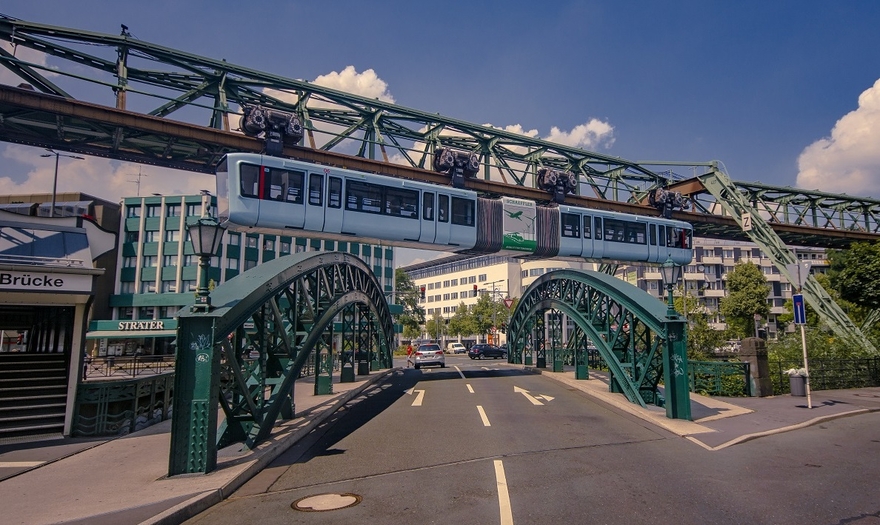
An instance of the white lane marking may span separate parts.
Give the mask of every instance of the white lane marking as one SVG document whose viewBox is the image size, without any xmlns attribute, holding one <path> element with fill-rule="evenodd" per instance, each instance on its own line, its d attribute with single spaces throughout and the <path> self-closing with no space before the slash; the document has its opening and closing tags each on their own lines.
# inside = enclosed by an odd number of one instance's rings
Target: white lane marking
<svg viewBox="0 0 880 525">
<path fill-rule="evenodd" d="M 529 394 L 529 391 L 515 386 L 514 388 L 514 392 L 523 394 L 533 405 L 543 405 L 543 403 L 534 397 Z"/>
<path fill-rule="evenodd" d="M 459 367 L 457 365 L 453 367 L 458 371 L 462 379 L 466 379 L 465 376 Z"/>
<path fill-rule="evenodd" d="M 21 461 L 17 462 L 0 462 L 0 468 L 25 468 L 36 467 L 42 465 L 46 463 L 45 461 Z"/>
<path fill-rule="evenodd" d="M 422 406 L 422 404 L 425 394 L 425 390 L 414 390 L 415 394 L 416 392 L 416 397 L 413 402 L 411 406 Z"/>
<path fill-rule="evenodd" d="M 510 501 L 504 468 L 501 460 L 494 460 L 494 463 L 500 510 L 500 525 L 513 525 L 512 511 Z"/>
<path fill-rule="evenodd" d="M 475 394 L 473 387 L 472 388 L 471 384 L 466 384 L 468 391 L 473 394 L 474 392 Z"/>
<path fill-rule="evenodd" d="M 534 397 L 537 397 L 535 398 L 543 399 L 548 402 L 553 400 L 556 398 L 551 396 L 545 395 L 539 395 Z"/>
<path fill-rule="evenodd" d="M 488 427 L 491 426 L 491 425 L 484 410 L 482 406 L 478 405 L 477 404 L 477 409 L 483 422 L 484 426 Z"/>
</svg>

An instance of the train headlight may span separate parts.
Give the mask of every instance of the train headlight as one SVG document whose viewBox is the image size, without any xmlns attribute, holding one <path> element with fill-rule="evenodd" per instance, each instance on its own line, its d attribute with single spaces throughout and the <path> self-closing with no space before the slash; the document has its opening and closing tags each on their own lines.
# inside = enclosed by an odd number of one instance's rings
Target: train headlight
<svg viewBox="0 0 880 525">
<path fill-rule="evenodd" d="M 449 175 L 451 179 L 453 187 L 460 188 L 464 188 L 464 179 L 475 176 L 480 167 L 480 160 L 478 155 L 473 152 L 457 152 L 447 148 L 439 148 L 435 150 L 433 165 L 434 170 Z"/>
</svg>

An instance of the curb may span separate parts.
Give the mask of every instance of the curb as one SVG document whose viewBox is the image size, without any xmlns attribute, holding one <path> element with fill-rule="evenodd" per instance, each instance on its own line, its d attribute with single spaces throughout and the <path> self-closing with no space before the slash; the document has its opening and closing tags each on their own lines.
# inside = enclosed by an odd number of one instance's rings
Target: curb
<svg viewBox="0 0 880 525">
<path fill-rule="evenodd" d="M 148 520 L 142 521 L 139 525 L 177 525 L 221 502 L 261 471 L 284 452 L 326 420 L 349 401 L 380 380 L 397 371 L 398 367 L 380 371 L 369 376 L 365 383 L 319 405 L 303 411 L 299 418 L 309 418 L 314 412 L 320 412 L 305 425 L 294 430 L 289 435 L 277 436 L 277 440 L 265 449 L 252 451 L 254 458 L 252 463 L 238 475 L 219 488 L 202 493 L 172 507 Z"/>
</svg>

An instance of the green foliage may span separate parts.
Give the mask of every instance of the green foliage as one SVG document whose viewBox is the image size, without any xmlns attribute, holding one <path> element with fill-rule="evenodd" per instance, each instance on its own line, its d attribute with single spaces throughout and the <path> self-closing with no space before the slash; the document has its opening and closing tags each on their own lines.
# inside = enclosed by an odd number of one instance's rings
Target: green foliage
<svg viewBox="0 0 880 525">
<path fill-rule="evenodd" d="M 862 307 L 871 309 L 880 308 L 880 243 L 855 243 L 848 250 L 829 252 L 830 269 L 828 273 L 831 285 L 839 292 L 841 298 Z"/>
<path fill-rule="evenodd" d="M 397 303 L 403 306 L 403 313 L 396 316 L 396 322 L 403 324 L 403 336 L 410 338 L 416 337 L 421 333 L 420 326 L 425 323 L 425 310 L 418 304 L 419 292 L 414 283 L 406 273 L 401 268 L 395 269 L 395 285 L 396 295 L 395 299 Z"/>
<path fill-rule="evenodd" d="M 751 262 L 737 264 L 732 272 L 727 274 L 727 296 L 721 300 L 720 311 L 725 318 L 731 332 L 738 338 L 746 337 L 754 332 L 754 315 L 758 314 L 767 319 L 770 310 L 767 300 L 770 288 L 760 268 Z"/>
<path fill-rule="evenodd" d="M 871 357 L 861 345 L 851 343 L 834 335 L 831 331 L 807 326 L 804 331 L 809 359 L 819 358 L 840 359 Z M 768 341 L 767 346 L 769 360 L 787 363 L 803 363 L 803 350 L 800 329 L 794 332 L 783 334 L 777 341 Z"/>
</svg>

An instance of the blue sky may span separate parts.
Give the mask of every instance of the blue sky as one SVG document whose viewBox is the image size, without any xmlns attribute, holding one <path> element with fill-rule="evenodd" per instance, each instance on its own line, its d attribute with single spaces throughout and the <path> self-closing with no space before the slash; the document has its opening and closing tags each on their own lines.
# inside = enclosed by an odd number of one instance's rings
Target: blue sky
<svg viewBox="0 0 880 525">
<path fill-rule="evenodd" d="M 880 197 L 880 83 L 880 4 L 873 0 L 827 1 L 558 1 L 538 2 L 286 1 L 234 2 L 224 1 L 104 1 L 4 0 L 0 12 L 26 20 L 117 35 L 123 22 L 136 38 L 286 76 L 309 80 L 334 77 L 338 87 L 380 95 L 401 105 L 478 123 L 531 131 L 541 137 L 562 137 L 595 151 L 632 160 L 722 161 L 733 179 Z M 39 191 L 51 177 L 51 164 L 26 148 L 0 144 L 0 192 Z M 69 161 L 65 169 L 82 174 L 82 185 L 100 179 L 101 164 Z M 138 167 L 113 164 L 121 180 L 115 191 L 133 194 Z M 161 181 L 161 174 L 149 173 L 142 180 L 142 193 Z M 593 135 L 577 135 L 592 122 Z"/>
</svg>

